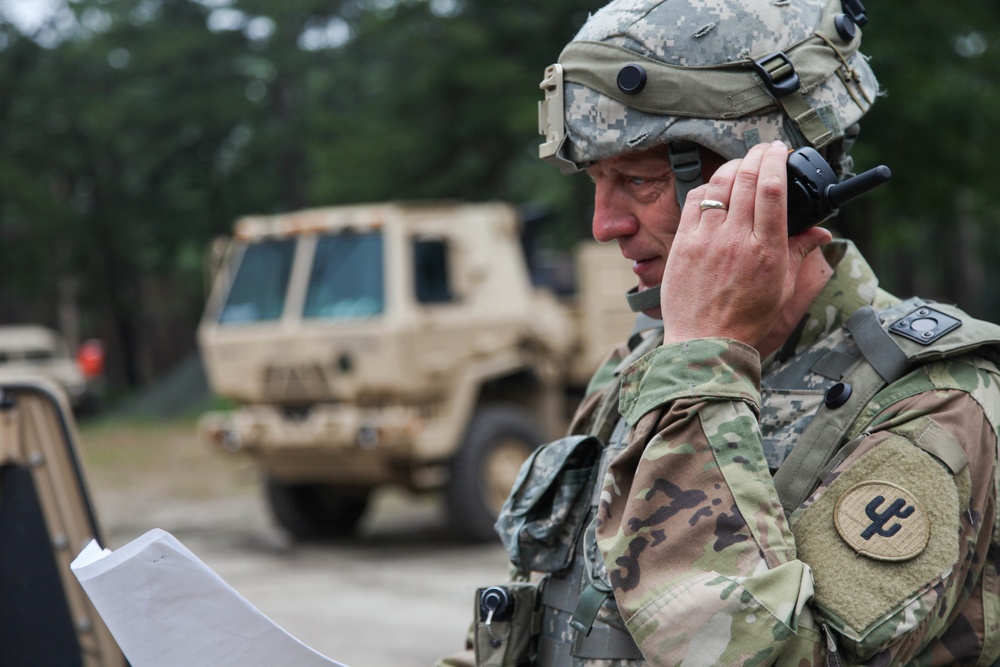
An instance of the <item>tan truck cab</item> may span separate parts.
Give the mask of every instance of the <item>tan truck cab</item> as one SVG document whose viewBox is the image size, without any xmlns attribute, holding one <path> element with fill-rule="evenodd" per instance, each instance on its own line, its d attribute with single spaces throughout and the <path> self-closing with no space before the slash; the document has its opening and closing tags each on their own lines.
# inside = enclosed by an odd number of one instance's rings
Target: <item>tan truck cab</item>
<svg viewBox="0 0 1000 667">
<path fill-rule="evenodd" d="M 629 334 L 634 320 L 622 296 L 634 281 L 616 246 L 583 245 L 576 251 L 578 293 L 566 298 L 533 283 L 522 245 L 519 211 L 509 204 L 438 202 L 343 206 L 240 219 L 223 255 L 197 336 L 209 383 L 215 393 L 239 403 L 235 410 L 208 414 L 202 421 L 206 434 L 225 451 L 253 456 L 265 473 L 267 498 L 278 522 L 298 537 L 330 536 L 350 531 L 362 515 L 371 490 L 389 483 L 416 490 L 443 489 L 454 528 L 473 539 L 493 538 L 492 524 L 524 458 L 535 446 L 562 433 L 568 413 L 609 347 Z"/>
</svg>

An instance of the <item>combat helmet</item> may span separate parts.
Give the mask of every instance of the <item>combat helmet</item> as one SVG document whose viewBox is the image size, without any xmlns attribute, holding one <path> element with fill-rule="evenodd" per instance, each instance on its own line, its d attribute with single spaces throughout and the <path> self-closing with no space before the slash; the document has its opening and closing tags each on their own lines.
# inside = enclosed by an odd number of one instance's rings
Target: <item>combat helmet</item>
<svg viewBox="0 0 1000 667">
<path fill-rule="evenodd" d="M 859 51 L 861 27 L 868 21 L 860 0 L 615 0 L 591 16 L 573 40 L 563 49 L 557 64 L 548 67 L 541 85 L 545 97 L 539 106 L 539 128 L 546 141 L 539 148 L 540 157 L 569 173 L 584 169 L 594 161 L 666 143 L 677 179 L 678 199 L 682 205 L 687 191 L 702 183 L 699 144 L 727 159 L 742 157 L 756 143 L 780 140 L 793 148 L 809 145 L 824 153 L 841 179 L 851 175 L 852 163 L 847 153 L 857 133 L 857 121 L 868 111 L 880 89 L 866 57 Z"/>
</svg>

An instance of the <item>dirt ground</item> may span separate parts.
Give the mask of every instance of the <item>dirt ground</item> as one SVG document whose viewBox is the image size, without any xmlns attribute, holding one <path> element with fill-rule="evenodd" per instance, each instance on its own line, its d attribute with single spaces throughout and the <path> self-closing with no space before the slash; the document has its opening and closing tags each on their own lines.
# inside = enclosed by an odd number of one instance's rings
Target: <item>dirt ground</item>
<svg viewBox="0 0 1000 667">
<path fill-rule="evenodd" d="M 289 633 L 321 653 L 350 667 L 409 667 L 432 665 L 438 658 L 460 650 L 472 611 L 475 588 L 504 581 L 507 560 L 499 544 L 469 545 L 449 533 L 439 501 L 390 488 L 377 494 L 356 539 L 332 544 L 297 544 L 273 524 L 260 494 L 257 472 L 249 461 L 212 451 L 197 435 L 193 421 L 154 424 L 97 423 L 80 425 L 81 446 L 91 493 L 109 547 L 114 549 L 157 527 L 172 533 L 248 600 Z"/>
</svg>

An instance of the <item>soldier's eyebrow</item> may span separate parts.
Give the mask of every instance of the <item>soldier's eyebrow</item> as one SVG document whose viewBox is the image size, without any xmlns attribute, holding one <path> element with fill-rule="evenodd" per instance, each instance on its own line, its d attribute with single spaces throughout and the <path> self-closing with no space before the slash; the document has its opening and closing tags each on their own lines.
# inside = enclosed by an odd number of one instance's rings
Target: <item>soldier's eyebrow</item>
<svg viewBox="0 0 1000 667">
<path fill-rule="evenodd" d="M 667 179 L 672 176 L 673 171 L 668 163 L 644 157 L 640 159 L 625 162 L 614 169 L 617 173 L 632 176 L 641 176 L 645 178 Z"/>
</svg>

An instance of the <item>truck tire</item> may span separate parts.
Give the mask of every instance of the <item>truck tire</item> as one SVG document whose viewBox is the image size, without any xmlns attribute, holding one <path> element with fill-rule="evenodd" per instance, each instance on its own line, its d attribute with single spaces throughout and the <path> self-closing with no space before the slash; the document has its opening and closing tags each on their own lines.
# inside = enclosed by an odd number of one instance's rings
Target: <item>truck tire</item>
<svg viewBox="0 0 1000 667">
<path fill-rule="evenodd" d="M 292 483 L 279 481 L 268 476 L 265 480 L 265 496 L 273 516 L 277 523 L 295 538 L 302 541 L 331 539 L 350 536 L 359 522 L 367 506 L 368 491 L 346 490 L 332 485 L 316 483 Z"/>
<path fill-rule="evenodd" d="M 472 541 L 483 542 L 497 539 L 494 523 L 523 462 L 544 440 L 541 429 L 532 415 L 522 408 L 511 405 L 494 405 L 479 408 L 474 415 L 462 445 L 452 460 L 450 474 L 444 490 L 445 502 L 453 530 L 459 535 Z"/>
</svg>

